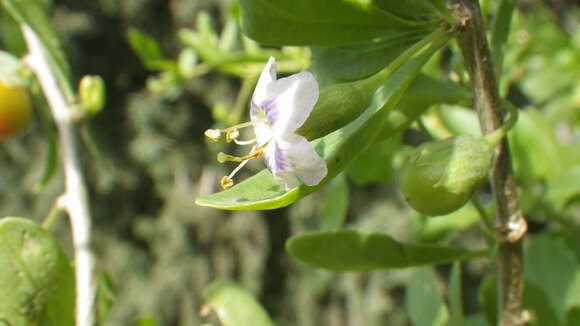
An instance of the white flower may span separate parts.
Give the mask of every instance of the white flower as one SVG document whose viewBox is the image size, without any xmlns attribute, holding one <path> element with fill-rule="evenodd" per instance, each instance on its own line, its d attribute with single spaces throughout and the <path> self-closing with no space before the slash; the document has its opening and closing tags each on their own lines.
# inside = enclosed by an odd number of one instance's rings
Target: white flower
<svg viewBox="0 0 580 326">
<path fill-rule="evenodd" d="M 258 147 L 263 147 L 265 162 L 269 170 L 279 183 L 289 189 L 303 183 L 310 186 L 318 184 L 327 174 L 326 164 L 305 138 L 294 133 L 306 120 L 318 99 L 319 92 L 317 83 L 312 74 L 308 72 L 298 73 L 285 78 L 276 79 L 275 57 L 271 57 L 261 74 L 252 98 L 250 114 L 256 136 Z"/>
<path fill-rule="evenodd" d="M 233 184 L 231 178 L 249 159 L 263 156 L 267 167 L 277 181 L 288 190 L 303 183 L 309 186 L 317 185 L 327 174 L 327 168 L 325 162 L 315 151 L 308 141 L 303 137 L 293 132 L 306 121 L 318 98 L 319 92 L 317 83 L 312 74 L 308 72 L 302 72 L 277 80 L 274 56 L 270 57 L 260 76 L 251 101 L 250 110 L 251 122 L 223 130 L 207 130 L 206 135 L 215 140 L 221 132 L 226 132 L 226 140 L 231 139 L 240 144 L 256 143 L 248 156 L 236 157 L 221 153 L 217 156 L 219 161 L 241 161 L 240 166 L 222 180 L 222 185 L 226 188 Z M 243 142 L 236 139 L 239 134 L 238 129 L 252 124 L 256 136 L 255 140 Z"/>
</svg>

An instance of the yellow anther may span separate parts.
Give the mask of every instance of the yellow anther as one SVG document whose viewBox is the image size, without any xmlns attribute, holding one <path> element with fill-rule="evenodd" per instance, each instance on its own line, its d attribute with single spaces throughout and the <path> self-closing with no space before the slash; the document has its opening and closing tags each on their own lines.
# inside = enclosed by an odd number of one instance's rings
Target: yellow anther
<svg viewBox="0 0 580 326">
<path fill-rule="evenodd" d="M 219 152 L 217 155 L 217 160 L 219 163 L 232 162 L 241 161 L 239 158 L 222 152 Z"/>
<path fill-rule="evenodd" d="M 218 129 L 209 129 L 204 132 L 204 135 L 214 141 L 218 141 L 220 140 L 222 131 Z"/>
<path fill-rule="evenodd" d="M 225 176 L 221 179 L 220 184 L 221 186 L 224 190 L 229 188 L 233 186 L 234 184 L 233 180 L 228 176 Z"/>
</svg>

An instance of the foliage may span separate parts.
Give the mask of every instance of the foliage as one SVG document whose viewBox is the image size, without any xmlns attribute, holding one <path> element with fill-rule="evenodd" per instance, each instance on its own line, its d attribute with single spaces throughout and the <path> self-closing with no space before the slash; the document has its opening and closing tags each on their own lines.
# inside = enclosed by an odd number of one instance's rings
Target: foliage
<svg viewBox="0 0 580 326">
<path fill-rule="evenodd" d="M 459 50 L 450 40 L 461 33 L 461 21 L 439 0 L 381 1 L 240 0 L 231 4 L 224 1 L 219 12 L 196 7 L 193 26 L 171 30 L 171 24 L 140 22 L 139 5 L 148 1 L 135 1 L 126 30 L 110 33 L 127 42 L 136 57 L 130 71 L 110 72 L 103 79 L 79 68 L 95 59 L 73 54 L 74 34 L 66 34 L 49 13 L 60 8 L 49 1 L 2 1 L 7 34 L 1 41 L 7 51 L 0 54 L 2 80 L 15 80 L 29 89 L 36 109 L 33 124 L 23 135 L 3 142 L 0 154 L 0 215 L 48 216 L 43 228 L 28 219 L 3 218 L 0 223 L 0 296 L 11 300 L 0 304 L 0 324 L 72 325 L 74 279 L 67 251 L 70 236 L 62 236 L 58 196 L 63 192 L 58 153 L 64 149 L 49 112 L 50 97 L 40 95 L 43 86 L 19 60 L 25 58 L 18 30 L 27 26 L 39 37 L 57 83 L 74 109 L 72 117 L 79 130 L 81 160 L 88 178 L 100 262 L 97 275 L 96 320 L 98 324 L 139 325 L 198 324 L 217 320 L 223 325 L 345 325 L 494 325 L 498 319 L 497 277 L 488 268 L 497 257 L 498 237 L 491 218 L 496 210 L 485 177 L 490 168 L 487 154 L 475 181 L 467 185 L 460 179 L 461 200 L 450 209 L 434 212 L 409 208 L 393 188 L 399 181 L 405 189 L 424 191 L 422 175 L 409 183 L 400 178 L 414 157 L 411 145 L 426 149 L 453 139 L 482 139 L 478 114 L 470 108 L 473 99 Z M 519 119 L 508 135 L 522 213 L 529 221 L 530 234 L 526 237 L 524 305 L 532 325 L 574 325 L 580 314 L 578 291 L 580 169 L 578 61 L 577 8 L 555 13 L 542 5 L 519 6 L 512 0 L 484 3 L 492 55 L 502 96 L 519 108 Z M 223 169 L 212 160 L 216 153 L 234 149 L 228 144 L 203 142 L 202 130 L 227 128 L 244 121 L 257 78 L 269 57 L 275 57 L 281 74 L 310 70 L 319 82 L 320 96 L 311 116 L 297 132 L 308 139 L 326 163 L 329 174 L 316 186 L 301 185 L 286 191 L 262 165 L 249 163 L 242 175 L 245 180 L 222 192 L 215 189 Z M 436 162 L 414 161 L 421 168 L 437 165 L 445 176 L 452 172 L 451 162 L 462 161 L 462 169 L 473 169 L 473 160 L 461 151 L 435 156 Z M 103 17 L 127 10 L 132 4 L 113 4 L 103 0 L 86 11 L 99 7 Z M 175 1 L 172 15 L 186 15 L 186 1 Z M 35 148 L 45 148 L 42 161 L 32 158 Z M 113 59 L 121 49 L 110 46 Z M 134 77 L 140 83 L 122 86 Z M 428 199 L 449 203 L 428 193 Z M 204 207 L 235 211 L 228 214 Z M 77 95 L 72 85 L 81 79 Z M 154 17 L 163 13 L 149 8 Z M 429 183 L 441 184 L 439 177 Z"/>
</svg>

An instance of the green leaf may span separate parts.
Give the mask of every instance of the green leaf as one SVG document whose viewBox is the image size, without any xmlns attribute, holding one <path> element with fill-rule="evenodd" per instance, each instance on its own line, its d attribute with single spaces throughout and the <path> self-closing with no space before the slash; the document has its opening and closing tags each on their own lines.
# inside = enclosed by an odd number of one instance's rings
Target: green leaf
<svg viewBox="0 0 580 326">
<path fill-rule="evenodd" d="M 416 17 L 433 15 L 436 8 L 446 8 L 444 1 L 438 0 L 408 0 L 404 1 L 382 0 L 371 0 L 372 4 L 382 9 L 402 17 Z"/>
<path fill-rule="evenodd" d="M 444 105 L 438 110 L 438 114 L 445 127 L 454 135 L 462 135 L 481 136 L 481 131 L 478 119 L 475 111 L 461 106 Z"/>
<path fill-rule="evenodd" d="M 348 167 L 347 170 L 348 176 L 358 185 L 363 185 L 373 183 L 390 182 L 393 172 L 392 160 L 401 144 L 401 137 L 395 137 L 373 144 L 358 155 Z"/>
<path fill-rule="evenodd" d="M 548 187 L 545 199 L 545 204 L 552 206 L 556 211 L 560 211 L 580 198 L 580 183 L 577 181 L 580 180 L 580 161 L 577 166 L 565 172 L 561 175 L 547 180 L 547 185 Z"/>
<path fill-rule="evenodd" d="M 380 70 L 400 55 L 405 50 L 424 37 L 426 32 L 419 32 L 417 33 L 410 33 L 395 39 L 388 39 L 378 43 L 372 42 L 364 44 L 338 47 L 320 46 L 311 46 L 312 60 L 310 69 L 322 87 L 332 84 L 357 80 L 368 77 Z"/>
<path fill-rule="evenodd" d="M 508 37 L 510 33 L 511 20 L 515 5 L 515 0 L 501 0 L 500 5 L 493 21 L 491 39 L 491 47 L 493 62 L 495 65 L 495 70 L 498 82 L 502 75 L 502 67 L 504 55 Z"/>
<path fill-rule="evenodd" d="M 449 301 L 450 315 L 449 326 L 462 326 L 465 324 L 464 317 L 462 299 L 461 271 L 461 267 L 460 263 L 455 263 L 453 266 L 450 277 L 449 286 Z"/>
<path fill-rule="evenodd" d="M 97 325 L 105 325 L 105 321 L 108 314 L 116 298 L 116 291 L 113 285 L 112 281 L 106 271 L 102 270 L 97 273 L 97 294 L 95 302 L 96 302 L 96 309 Z"/>
<path fill-rule="evenodd" d="M 580 307 L 573 307 L 573 308 L 566 312 L 566 326 L 575 326 L 580 325 Z"/>
<path fill-rule="evenodd" d="M 512 157 L 513 157 L 515 174 L 522 181 L 553 177 L 563 171 L 563 162 L 559 159 L 560 155 L 558 150 L 559 146 L 553 131 L 553 126 L 545 117 L 541 112 L 535 109 L 530 108 L 526 110 L 520 110 L 517 124 L 508 135 Z M 549 162 L 546 157 L 552 158 Z"/>
<path fill-rule="evenodd" d="M 327 231 L 340 229 L 343 226 L 347 216 L 349 199 L 349 188 L 344 174 L 340 174 L 330 182 L 329 181 L 320 210 L 320 216 L 321 230 Z"/>
<path fill-rule="evenodd" d="M 484 279 L 479 287 L 478 296 L 480 307 L 489 325 L 496 325 L 497 323 L 498 298 L 497 285 L 497 280 L 495 276 L 489 276 Z"/>
<path fill-rule="evenodd" d="M 444 80 L 438 80 L 428 76 L 420 74 L 411 85 L 394 110 L 389 115 L 386 123 L 378 138 L 383 139 L 387 138 L 401 131 L 417 118 L 430 107 L 435 104 L 444 103 L 448 103 L 452 104 L 457 103 L 468 102 L 471 94 L 463 88 L 454 83 Z"/>
<path fill-rule="evenodd" d="M 164 70 L 177 71 L 177 64 L 170 60 L 164 58 L 160 47 L 156 40 L 135 28 L 131 27 L 128 32 L 128 40 L 131 47 L 145 67 L 150 70 Z"/>
<path fill-rule="evenodd" d="M 57 36 L 56 32 L 46 12 L 46 1 L 32 0 L 6 0 L 1 3 L 16 21 L 22 25 L 27 25 L 37 34 L 45 49 L 49 60 L 54 68 L 59 81 L 60 81 L 66 96 L 72 102 L 74 98 L 74 93 L 71 81 L 70 67 L 68 65 L 60 41 Z"/>
<path fill-rule="evenodd" d="M 143 317 L 134 323 L 132 326 L 156 326 L 157 324 L 156 319 L 152 317 Z"/>
<path fill-rule="evenodd" d="M 548 297 L 557 314 L 560 318 L 560 324 L 563 323 L 564 314 L 566 307 L 567 294 L 574 281 L 576 271 L 579 267 L 574 253 L 566 246 L 562 240 L 556 239 L 546 235 L 539 235 L 533 237 L 530 245 L 527 249 L 524 260 L 524 274 L 526 278 L 541 287 Z"/>
<path fill-rule="evenodd" d="M 406 292 L 406 306 L 410 316 L 413 326 L 441 326 L 446 325 L 448 318 L 448 311 L 441 295 L 437 278 L 432 268 L 422 268 L 414 271 L 407 285 Z"/>
<path fill-rule="evenodd" d="M 488 326 L 484 317 L 480 314 L 473 314 L 475 315 L 470 315 L 465 318 L 465 321 L 464 326 Z"/>
<path fill-rule="evenodd" d="M 45 152 L 42 159 L 42 168 L 35 182 L 33 190 L 38 193 L 38 192 L 42 191 L 56 173 L 58 168 L 58 141 L 55 128 L 50 111 L 46 106 L 40 87 L 34 85 L 31 89 L 33 103 L 35 107 L 42 108 L 37 110 L 40 121 L 45 142 Z"/>
<path fill-rule="evenodd" d="M 0 320 L 12 326 L 72 326 L 74 322 L 74 278 L 70 263 L 64 252 L 53 235 L 28 219 L 11 217 L 0 219 L 0 275 Z"/>
<path fill-rule="evenodd" d="M 334 46 L 360 44 L 374 41 L 378 42 L 397 38 L 406 33 L 436 28 L 434 24 L 406 20 L 378 8 L 369 2 L 342 0 L 279 0 L 274 2 L 269 0 L 240 0 L 241 26 L 244 33 L 251 38 L 261 43 L 269 45 L 315 45 Z"/>
<path fill-rule="evenodd" d="M 479 254 L 459 247 L 440 246 L 436 245 L 406 244 L 400 243 L 383 234 L 348 230 L 331 232 L 319 232 L 293 236 L 286 242 L 286 248 L 290 255 L 299 260 L 315 267 L 338 271 L 368 271 L 377 269 L 400 268 L 447 263 L 471 258 Z"/>
<path fill-rule="evenodd" d="M 328 175 L 320 184 L 312 187 L 302 185 L 286 192 L 274 179 L 269 172 L 265 170 L 227 190 L 201 197 L 196 200 L 196 204 L 215 208 L 233 210 L 272 209 L 286 206 L 317 190 L 343 170 L 352 159 L 373 142 L 380 132 L 385 133 L 399 129 L 411 122 L 404 113 L 394 112 L 396 116 L 391 120 L 390 113 L 421 68 L 435 50 L 435 48 L 427 53 L 421 55 L 404 64 L 388 78 L 383 87 L 378 90 L 372 105 L 367 109 L 355 120 L 346 126 L 312 143 L 319 154 L 325 159 L 328 170 Z"/>
<path fill-rule="evenodd" d="M 561 324 L 547 295 L 542 289 L 532 282 L 526 281 L 524 285 L 524 289 L 523 308 L 531 314 L 530 322 L 526 324 L 539 326 L 552 325 L 556 326 Z M 489 276 L 482 283 L 479 290 L 479 297 L 480 305 L 489 325 L 497 325 L 497 319 L 498 298 L 497 287 L 497 278 L 494 276 Z"/>
<path fill-rule="evenodd" d="M 260 326 L 272 326 L 274 325 L 267 313 L 259 303 L 254 299 L 250 293 L 235 283 L 227 281 L 216 281 L 207 288 L 204 294 L 205 305 L 202 309 L 203 312 L 209 312 L 208 310 L 215 311 L 223 326 L 241 326 L 245 325 Z"/>
<path fill-rule="evenodd" d="M 458 210 L 446 215 L 440 216 L 434 218 L 420 215 L 418 215 L 414 221 L 413 228 L 414 236 L 417 240 L 432 242 L 440 239 L 450 232 L 462 230 L 466 229 L 480 220 L 480 216 L 478 212 L 471 203 L 468 203 Z"/>
<path fill-rule="evenodd" d="M 27 48 L 18 23 L 10 14 L 5 7 L 1 7 L 1 14 L 0 19 L 2 38 L 2 43 L 3 47 L 9 52 L 19 57 L 24 56 L 27 52 Z"/>
</svg>

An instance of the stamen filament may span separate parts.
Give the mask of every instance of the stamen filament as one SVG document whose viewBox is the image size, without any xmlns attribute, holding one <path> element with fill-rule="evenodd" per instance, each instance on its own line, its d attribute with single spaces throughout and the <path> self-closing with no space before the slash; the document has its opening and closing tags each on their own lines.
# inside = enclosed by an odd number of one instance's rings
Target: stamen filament
<svg viewBox="0 0 580 326">
<path fill-rule="evenodd" d="M 243 123 L 221 130 L 224 132 L 227 132 L 231 130 L 241 129 L 247 127 L 255 125 L 253 121 L 248 121 Z"/>
<path fill-rule="evenodd" d="M 254 125 L 254 121 L 249 121 L 224 129 L 207 129 L 204 133 L 204 135 L 214 141 L 219 141 L 223 132 L 226 136 L 226 142 L 230 142 L 238 137 L 239 133 L 238 129 L 240 129 Z"/>
<path fill-rule="evenodd" d="M 245 146 L 243 145 L 248 145 L 256 143 L 256 138 L 254 138 L 252 139 L 243 141 L 241 140 L 234 139 L 234 142 L 238 145 Z"/>
<path fill-rule="evenodd" d="M 241 162 L 228 176 L 224 176 L 221 180 L 220 185 L 221 185 L 223 189 L 227 189 L 233 186 L 234 184 L 233 178 L 247 163 L 251 159 L 248 159 Z"/>
</svg>

